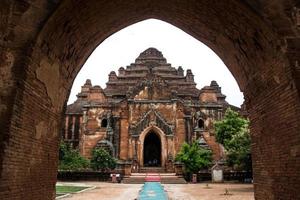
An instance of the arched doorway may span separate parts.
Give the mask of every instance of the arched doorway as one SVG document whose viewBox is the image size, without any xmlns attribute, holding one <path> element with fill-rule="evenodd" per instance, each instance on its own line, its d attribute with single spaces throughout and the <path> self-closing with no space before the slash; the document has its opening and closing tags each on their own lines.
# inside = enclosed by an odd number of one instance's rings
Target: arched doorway
<svg viewBox="0 0 300 200">
<path fill-rule="evenodd" d="M 143 159 L 144 157 L 143 163 L 145 167 L 160 167 L 161 165 L 161 149 L 162 151 L 161 145 L 162 147 L 160 138 L 155 132 L 151 131 L 146 135 L 144 142 L 143 155 Z"/>
</svg>

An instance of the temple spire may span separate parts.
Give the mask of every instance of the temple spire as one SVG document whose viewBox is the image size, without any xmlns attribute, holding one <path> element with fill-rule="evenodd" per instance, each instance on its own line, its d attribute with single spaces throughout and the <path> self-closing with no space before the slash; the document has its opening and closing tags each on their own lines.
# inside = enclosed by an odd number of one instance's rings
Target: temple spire
<svg viewBox="0 0 300 200">
<path fill-rule="evenodd" d="M 167 62 L 163 55 L 161 51 L 157 50 L 156 48 L 150 47 L 141 53 L 136 60 L 136 63 L 142 64 L 140 63 L 155 62 L 161 64 L 166 64 Z"/>
</svg>

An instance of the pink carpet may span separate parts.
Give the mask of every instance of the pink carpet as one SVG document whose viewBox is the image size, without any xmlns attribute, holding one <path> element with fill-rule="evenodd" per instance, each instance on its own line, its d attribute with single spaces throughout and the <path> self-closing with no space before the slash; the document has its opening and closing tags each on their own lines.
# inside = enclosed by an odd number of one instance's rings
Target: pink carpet
<svg viewBox="0 0 300 200">
<path fill-rule="evenodd" d="M 160 175 L 157 173 L 147 173 L 145 178 L 145 182 L 160 182 L 161 180 Z"/>
</svg>

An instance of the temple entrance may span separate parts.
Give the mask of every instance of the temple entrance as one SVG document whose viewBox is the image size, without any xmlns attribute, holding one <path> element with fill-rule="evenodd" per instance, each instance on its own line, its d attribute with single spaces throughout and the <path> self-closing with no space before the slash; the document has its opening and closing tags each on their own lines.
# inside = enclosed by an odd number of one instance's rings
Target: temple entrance
<svg viewBox="0 0 300 200">
<path fill-rule="evenodd" d="M 144 157 L 144 163 L 143 163 L 145 167 L 160 167 L 161 165 L 161 149 L 162 151 L 161 145 L 161 141 L 159 137 L 155 132 L 151 131 L 152 132 L 149 132 L 145 138 L 144 143 L 144 153 L 143 151 Z"/>
</svg>

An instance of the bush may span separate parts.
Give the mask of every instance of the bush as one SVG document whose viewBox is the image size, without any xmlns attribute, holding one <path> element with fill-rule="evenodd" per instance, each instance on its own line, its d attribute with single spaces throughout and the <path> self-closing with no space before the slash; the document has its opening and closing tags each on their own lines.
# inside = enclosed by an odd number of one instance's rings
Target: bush
<svg viewBox="0 0 300 200">
<path fill-rule="evenodd" d="M 215 122 L 215 129 L 216 137 L 217 141 L 223 145 L 226 151 L 227 159 L 226 157 L 226 162 L 228 166 L 236 170 L 243 170 L 252 171 L 251 148 L 250 149 L 251 142 L 249 130 L 249 120 L 242 118 L 238 113 L 230 109 L 227 109 L 223 120 Z"/>
<path fill-rule="evenodd" d="M 227 165 L 233 167 L 233 169 L 237 170 L 241 170 L 252 171 L 252 161 L 251 157 L 250 148 L 251 142 L 249 132 L 240 132 L 242 133 L 235 134 L 232 138 L 228 143 L 226 147 L 227 159 Z"/>
<path fill-rule="evenodd" d="M 96 148 L 92 151 L 92 155 L 91 164 L 92 169 L 97 170 L 104 171 L 111 170 L 116 168 L 116 161 L 105 149 L 101 148 Z"/>
<path fill-rule="evenodd" d="M 185 173 L 189 174 L 196 173 L 200 170 L 202 169 L 206 169 L 211 165 L 212 161 L 212 152 L 199 146 L 198 142 L 194 141 L 191 145 L 184 143 L 176 157 L 176 161 L 180 162 L 184 165 L 184 169 Z"/>
<path fill-rule="evenodd" d="M 89 160 L 82 157 L 77 149 L 73 149 L 68 145 L 63 142 L 60 143 L 59 156 L 59 170 L 66 170 L 79 171 L 84 169 L 89 168 Z"/>
</svg>

